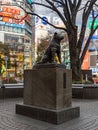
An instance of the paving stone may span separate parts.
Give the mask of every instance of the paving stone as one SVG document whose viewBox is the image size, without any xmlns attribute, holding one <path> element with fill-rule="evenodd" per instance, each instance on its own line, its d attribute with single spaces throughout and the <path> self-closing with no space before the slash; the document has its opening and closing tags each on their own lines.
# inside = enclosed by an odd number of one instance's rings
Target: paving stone
<svg viewBox="0 0 98 130">
<path fill-rule="evenodd" d="M 16 114 L 15 113 L 15 105 L 18 103 L 22 103 L 23 101 L 23 99 L 17 98 L 15 99 L 8 99 L 0 100 L 0 130 L 98 130 L 98 100 L 94 100 L 74 99 L 72 102 L 73 106 L 80 106 L 80 117 L 67 122 L 59 125 L 55 125 L 41 121 L 37 120 L 24 116 Z"/>
</svg>

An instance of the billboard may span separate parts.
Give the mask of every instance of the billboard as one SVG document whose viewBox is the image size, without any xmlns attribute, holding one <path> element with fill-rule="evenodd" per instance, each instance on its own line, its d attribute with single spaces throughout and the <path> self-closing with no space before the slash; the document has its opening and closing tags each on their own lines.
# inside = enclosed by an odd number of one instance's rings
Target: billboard
<svg viewBox="0 0 98 130">
<path fill-rule="evenodd" d="M 22 20 L 25 14 L 24 14 L 23 10 L 20 9 L 16 7 L 6 6 L 0 6 L 0 21 L 8 23 L 11 23 L 24 25 L 24 20 Z"/>
</svg>

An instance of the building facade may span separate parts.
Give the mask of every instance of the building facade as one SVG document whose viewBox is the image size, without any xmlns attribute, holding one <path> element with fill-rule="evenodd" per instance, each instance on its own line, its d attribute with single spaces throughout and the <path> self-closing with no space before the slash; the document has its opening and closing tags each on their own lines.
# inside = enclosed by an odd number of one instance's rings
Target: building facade
<svg viewBox="0 0 98 130">
<path fill-rule="evenodd" d="M 23 70 L 26 69 L 28 69 L 32 67 L 32 18 L 29 14 L 28 16 L 24 18 L 25 14 L 25 12 L 20 8 L 16 6 L 7 6 L 7 4 L 11 4 L 15 3 L 15 0 L 0 0 L 0 3 L 5 3 L 0 6 L 0 41 L 3 43 L 8 45 L 9 47 L 10 52 L 10 56 L 11 68 L 17 68 L 17 74 L 23 74 Z M 19 1 L 22 2 L 22 0 Z M 17 3 L 17 0 L 16 1 Z"/>
</svg>

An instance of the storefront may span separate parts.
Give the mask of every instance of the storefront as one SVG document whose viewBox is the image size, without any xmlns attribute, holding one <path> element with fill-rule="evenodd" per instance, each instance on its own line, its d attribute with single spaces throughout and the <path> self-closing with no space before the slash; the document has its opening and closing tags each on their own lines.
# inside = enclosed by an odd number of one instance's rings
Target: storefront
<svg viewBox="0 0 98 130">
<path fill-rule="evenodd" d="M 32 18 L 29 14 L 24 20 L 23 18 L 25 15 L 24 11 L 18 7 L 12 6 L 3 5 L 1 6 L 0 7 L 0 41 L 3 43 L 8 45 L 10 51 L 10 55 L 11 69 L 14 69 L 15 71 L 15 75 L 19 74 L 23 74 L 23 70 L 25 69 L 32 68 L 32 64 L 31 66 L 32 60 Z M 29 47 L 28 52 L 27 54 L 27 47 Z M 10 1 L 9 2 L 13 2 L 12 0 L 8 0 Z M 7 1 L 2 1 L 6 3 Z"/>
</svg>

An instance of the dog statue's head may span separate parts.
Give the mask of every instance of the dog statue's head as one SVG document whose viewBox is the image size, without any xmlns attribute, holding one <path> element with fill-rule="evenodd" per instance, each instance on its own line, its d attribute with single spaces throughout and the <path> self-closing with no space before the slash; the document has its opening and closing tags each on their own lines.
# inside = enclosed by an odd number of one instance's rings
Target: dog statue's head
<svg viewBox="0 0 98 130">
<path fill-rule="evenodd" d="M 56 32 L 55 31 L 53 38 L 54 40 L 59 42 L 64 39 L 64 36 L 63 35 Z"/>
</svg>

